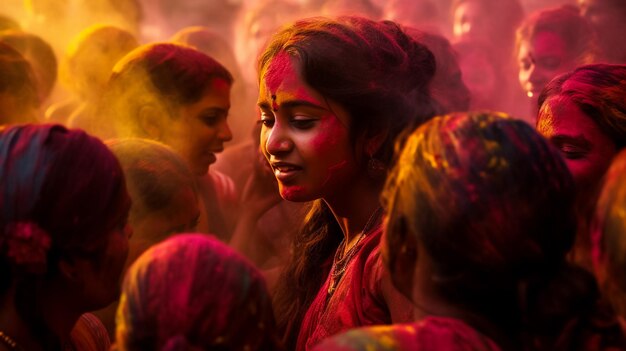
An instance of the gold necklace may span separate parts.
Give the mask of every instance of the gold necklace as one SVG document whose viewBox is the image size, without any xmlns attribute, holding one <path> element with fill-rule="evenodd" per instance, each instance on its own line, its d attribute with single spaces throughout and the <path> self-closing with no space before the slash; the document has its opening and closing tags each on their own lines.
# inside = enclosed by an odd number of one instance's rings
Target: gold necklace
<svg viewBox="0 0 626 351">
<path fill-rule="evenodd" d="M 336 250 L 330 275 L 330 280 L 327 292 L 329 297 L 333 294 L 342 278 L 347 268 L 348 264 L 356 254 L 358 252 L 361 241 L 371 231 L 374 224 L 377 223 L 379 218 L 382 213 L 382 207 L 379 206 L 371 215 L 358 238 L 354 245 L 344 254 L 342 254 L 346 244 L 345 238 Z"/>
<path fill-rule="evenodd" d="M 20 350 L 15 340 L 12 339 L 12 338 L 2 331 L 0 331 L 0 341 L 6 345 L 10 350 Z"/>
</svg>

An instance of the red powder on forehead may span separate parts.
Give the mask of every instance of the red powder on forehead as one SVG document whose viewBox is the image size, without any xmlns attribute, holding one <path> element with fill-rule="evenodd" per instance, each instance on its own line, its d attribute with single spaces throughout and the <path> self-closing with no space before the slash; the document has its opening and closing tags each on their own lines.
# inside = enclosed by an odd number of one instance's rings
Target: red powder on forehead
<svg viewBox="0 0 626 351">
<path fill-rule="evenodd" d="M 267 87 L 272 94 L 276 92 L 285 78 L 286 77 L 296 75 L 292 65 L 291 58 L 287 53 L 281 52 L 274 57 L 270 62 L 265 72 L 262 77 Z"/>
<path fill-rule="evenodd" d="M 225 80 L 225 79 L 220 78 L 216 78 L 210 83 L 213 83 L 209 86 L 214 89 L 221 90 L 225 90 L 230 89 L 230 83 Z"/>
</svg>

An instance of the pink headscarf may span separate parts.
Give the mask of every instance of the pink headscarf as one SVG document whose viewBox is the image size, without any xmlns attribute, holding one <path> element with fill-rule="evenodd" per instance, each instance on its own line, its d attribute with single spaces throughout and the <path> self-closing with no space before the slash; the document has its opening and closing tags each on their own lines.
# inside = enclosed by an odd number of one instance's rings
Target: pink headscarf
<svg viewBox="0 0 626 351">
<path fill-rule="evenodd" d="M 174 236 L 146 251 L 130 268 L 124 282 L 122 295 L 117 314 L 117 328 L 116 333 L 119 350 L 130 350 L 189 349 L 196 348 L 218 350 L 273 350 L 277 349 L 271 305 L 264 281 L 259 271 L 233 250 L 210 236 L 198 234 L 183 234 Z"/>
</svg>

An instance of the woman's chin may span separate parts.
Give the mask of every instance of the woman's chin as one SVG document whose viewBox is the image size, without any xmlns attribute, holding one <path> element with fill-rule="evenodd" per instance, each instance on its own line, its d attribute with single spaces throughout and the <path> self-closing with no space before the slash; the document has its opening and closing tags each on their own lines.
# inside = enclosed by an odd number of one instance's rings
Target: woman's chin
<svg viewBox="0 0 626 351">
<path fill-rule="evenodd" d="M 279 184 L 279 189 L 281 197 L 285 200 L 292 202 L 306 202 L 314 200 L 319 197 L 312 196 L 308 193 L 307 193 L 305 188 L 301 186 L 284 186 Z"/>
</svg>

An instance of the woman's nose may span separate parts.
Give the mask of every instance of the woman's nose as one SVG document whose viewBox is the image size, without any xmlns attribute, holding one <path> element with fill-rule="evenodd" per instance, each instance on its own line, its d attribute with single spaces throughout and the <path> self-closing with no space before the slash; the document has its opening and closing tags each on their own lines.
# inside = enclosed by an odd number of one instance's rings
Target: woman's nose
<svg viewBox="0 0 626 351">
<path fill-rule="evenodd" d="M 219 136 L 220 140 L 224 142 L 230 141 L 233 137 L 232 132 L 227 122 L 225 120 L 220 127 Z"/>
<path fill-rule="evenodd" d="M 272 129 L 267 131 L 265 145 L 266 152 L 272 155 L 278 155 L 290 152 L 293 147 L 293 143 L 288 133 L 282 129 L 279 125 L 275 125 Z"/>
</svg>

